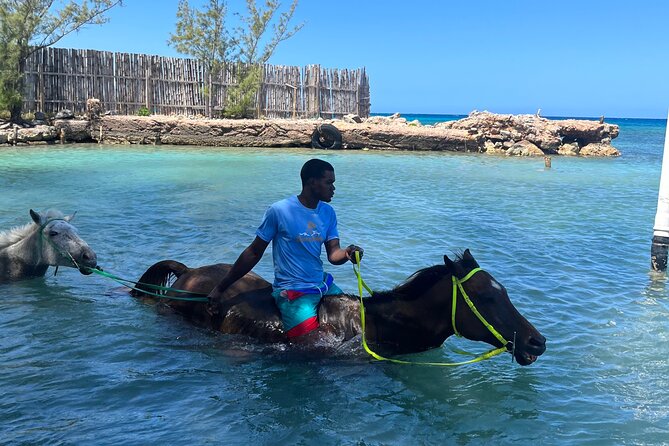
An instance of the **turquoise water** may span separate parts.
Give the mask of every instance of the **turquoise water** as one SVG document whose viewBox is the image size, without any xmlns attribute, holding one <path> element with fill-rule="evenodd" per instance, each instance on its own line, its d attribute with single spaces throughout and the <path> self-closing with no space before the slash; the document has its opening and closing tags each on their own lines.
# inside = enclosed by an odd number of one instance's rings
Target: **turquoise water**
<svg viewBox="0 0 669 446">
<path fill-rule="evenodd" d="M 519 367 L 506 355 L 475 365 L 456 368 L 430 368 L 381 364 L 362 358 L 320 359 L 194 328 L 177 316 L 133 300 L 113 283 L 65 269 L 41 279 L 0 285 L 0 444 L 223 444 L 519 444 L 669 444 L 669 300 L 665 276 L 649 273 L 649 256 L 664 134 L 663 120 L 610 120 L 621 125 L 621 135 L 614 143 L 624 154 L 618 159 L 580 159 L 553 157 L 553 168 L 545 171 L 542 159 L 513 159 L 448 153 L 320 152 L 303 149 L 218 149 L 139 146 L 125 147 L 74 146 L 0 149 L 0 229 L 28 223 L 28 209 L 57 208 L 79 214 L 74 222 L 106 270 L 133 279 L 158 259 L 173 258 L 193 266 L 221 261 L 232 262 L 250 240 L 267 204 L 299 190 L 298 168 L 310 157 L 321 156 L 334 164 L 337 176 L 336 206 L 343 244 L 356 243 L 367 249 L 362 273 L 376 289 L 392 287 L 417 269 L 440 262 L 443 256 L 469 247 L 481 265 L 506 286 L 515 305 L 547 338 L 547 351 L 533 366 Z M 356 291 L 350 266 L 330 267 L 342 289 Z M 432 361 L 459 359 L 447 346 L 415 357 Z M 271 279 L 271 258 L 266 254 L 256 271 Z M 488 346 L 449 340 L 446 344 L 481 351 Z"/>
</svg>

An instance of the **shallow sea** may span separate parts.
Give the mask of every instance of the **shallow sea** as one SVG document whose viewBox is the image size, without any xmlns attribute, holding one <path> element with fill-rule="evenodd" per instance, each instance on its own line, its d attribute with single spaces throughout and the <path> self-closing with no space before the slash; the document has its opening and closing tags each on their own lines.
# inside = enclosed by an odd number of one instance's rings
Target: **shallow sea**
<svg viewBox="0 0 669 446">
<path fill-rule="evenodd" d="M 267 204 L 299 190 L 298 170 L 306 159 L 319 156 L 335 165 L 338 189 L 332 203 L 338 213 L 342 244 L 356 243 L 367 249 L 362 274 L 377 290 L 392 287 L 420 268 L 441 262 L 443 256 L 469 247 L 481 265 L 506 286 L 515 305 L 547 338 L 547 352 L 529 367 L 519 367 L 506 355 L 473 365 L 455 368 L 433 368 L 380 363 L 364 358 L 313 358 L 192 327 L 180 318 L 134 300 L 111 281 L 62 268 L 55 277 L 52 268 L 45 278 L 0 285 L 0 444 L 324 444 L 574 444 L 669 444 L 669 299 L 666 276 L 649 272 L 650 243 L 656 206 L 665 124 L 662 120 L 609 120 L 620 125 L 621 133 L 614 143 L 624 154 L 618 159 L 553 158 L 552 169 L 546 170 L 542 159 L 501 158 L 475 154 L 355 151 L 321 152 L 304 149 L 244 149 L 153 146 L 108 147 L 95 145 L 0 149 L 0 228 L 6 229 L 29 222 L 28 210 L 52 208 L 78 212 L 74 224 L 97 253 L 104 270 L 134 279 L 155 261 L 171 257 L 192 266 L 222 261 L 231 262 L 250 240 Z M 449 340 L 446 347 L 413 357 L 422 361 L 458 360 L 448 345 L 484 351 L 487 345 Z M 342 289 L 355 293 L 355 281 L 350 266 L 330 267 Z M 256 271 L 271 280 L 271 258 L 266 254 Z M 452 118 L 418 115 L 426 123 Z"/>
</svg>

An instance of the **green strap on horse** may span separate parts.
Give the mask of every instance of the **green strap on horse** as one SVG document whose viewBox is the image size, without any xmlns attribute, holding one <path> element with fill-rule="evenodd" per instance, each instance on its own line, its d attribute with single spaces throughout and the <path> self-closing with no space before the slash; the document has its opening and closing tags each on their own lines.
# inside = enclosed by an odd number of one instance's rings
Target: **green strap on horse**
<svg viewBox="0 0 669 446">
<path fill-rule="evenodd" d="M 480 268 L 476 268 L 469 272 L 463 279 L 459 280 L 453 275 L 452 277 L 453 285 L 452 323 L 456 336 L 462 336 L 456 329 L 455 318 L 457 298 L 457 291 L 459 290 L 467 304 L 477 317 L 496 338 L 502 342 L 503 346 L 484 353 L 471 360 L 451 363 L 439 362 L 425 362 L 409 361 L 383 357 L 372 350 L 367 343 L 365 331 L 366 330 L 365 313 L 363 298 L 363 288 L 373 295 L 371 288 L 364 281 L 360 273 L 360 259 L 359 252 L 356 251 L 355 256 L 356 261 L 352 267 L 357 278 L 360 301 L 360 310 L 362 338 L 362 344 L 365 351 L 376 360 L 389 362 L 399 364 L 414 365 L 437 366 L 459 366 L 479 362 L 491 358 L 507 351 L 507 347 L 509 344 L 499 332 L 492 327 L 478 311 L 464 289 L 462 284 L 472 277 L 476 273 L 482 270 Z"/>
</svg>

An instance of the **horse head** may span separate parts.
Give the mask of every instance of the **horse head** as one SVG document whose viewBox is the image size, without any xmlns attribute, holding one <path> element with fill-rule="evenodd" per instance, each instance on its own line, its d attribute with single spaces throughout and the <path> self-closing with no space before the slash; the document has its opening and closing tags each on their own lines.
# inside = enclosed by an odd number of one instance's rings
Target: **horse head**
<svg viewBox="0 0 669 446">
<path fill-rule="evenodd" d="M 469 250 L 465 250 L 460 259 L 454 262 L 444 255 L 445 266 L 453 276 L 453 287 L 457 287 L 455 316 L 452 318 L 453 330 L 468 339 L 485 342 L 497 347 L 506 347 L 520 365 L 531 365 L 545 350 L 545 339 L 534 326 L 521 315 L 511 302 L 505 288 L 487 272 L 481 269 Z"/>
<path fill-rule="evenodd" d="M 43 213 L 38 213 L 30 209 L 30 215 L 35 224 L 39 226 L 39 233 L 37 245 L 37 249 L 41 251 L 40 256 L 43 263 L 52 266 L 76 267 L 83 274 L 90 274 L 89 268 L 95 268 L 97 264 L 97 258 L 96 254 L 83 239 L 79 237 L 77 229 L 70 223 L 76 213 L 65 217 L 61 212 L 51 210 Z"/>
</svg>

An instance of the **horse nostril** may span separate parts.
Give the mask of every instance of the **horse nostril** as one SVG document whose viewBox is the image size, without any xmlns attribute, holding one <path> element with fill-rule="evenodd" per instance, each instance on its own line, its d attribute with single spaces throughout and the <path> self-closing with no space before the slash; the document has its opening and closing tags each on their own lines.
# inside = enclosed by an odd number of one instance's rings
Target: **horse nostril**
<svg viewBox="0 0 669 446">
<path fill-rule="evenodd" d="M 96 261 L 97 256 L 93 253 L 88 252 L 84 252 L 82 255 L 82 259 L 86 261 Z"/>
<path fill-rule="evenodd" d="M 535 336 L 531 336 L 528 342 L 531 346 L 533 346 L 545 349 L 545 345 L 546 341 L 545 337 L 541 335 L 537 335 Z"/>
<path fill-rule="evenodd" d="M 540 346 L 545 345 L 545 337 L 544 337 L 540 335 L 539 336 L 535 336 L 531 337 L 529 341 L 531 345 Z"/>
</svg>

